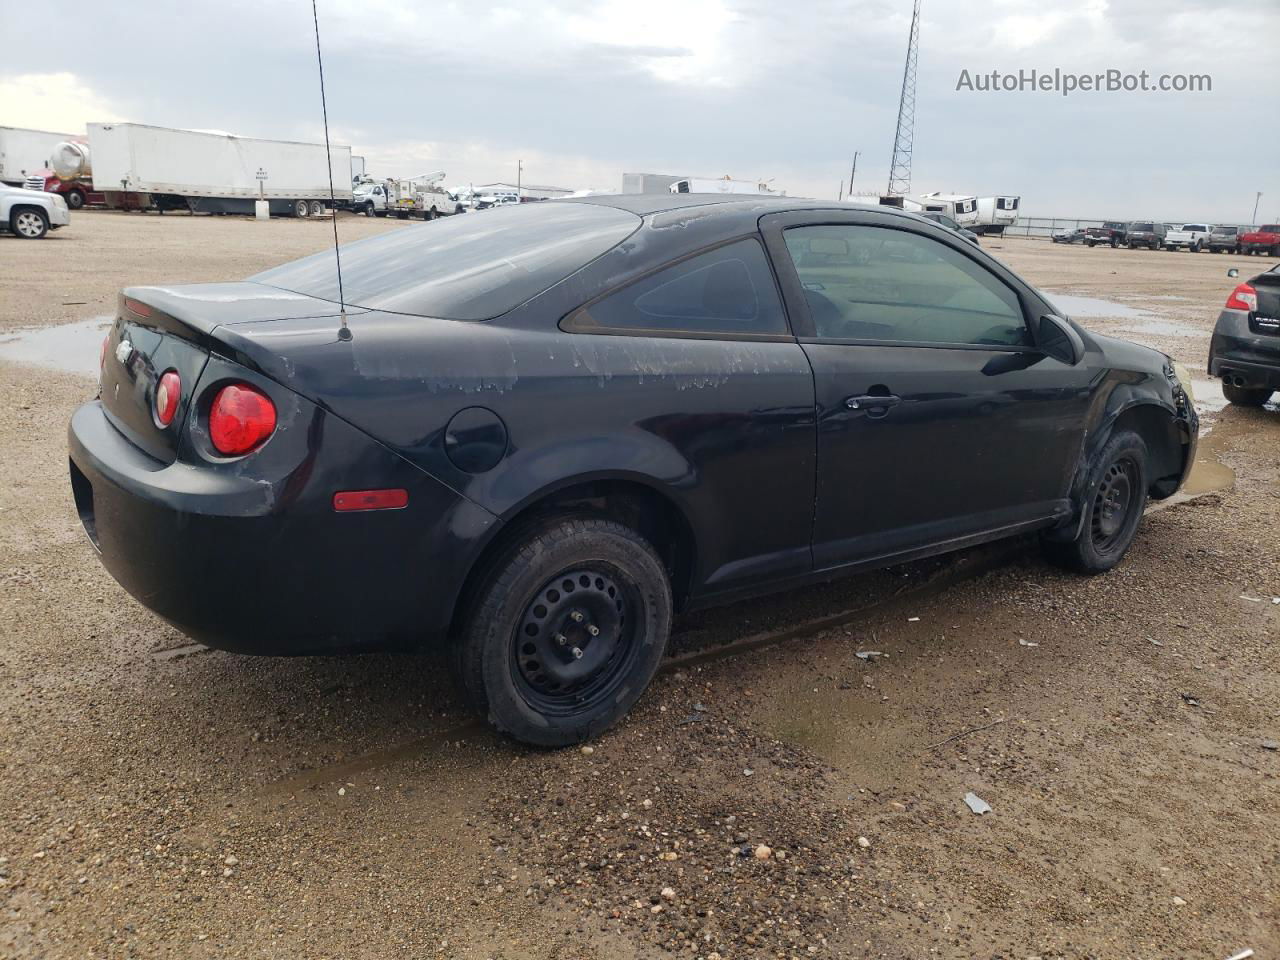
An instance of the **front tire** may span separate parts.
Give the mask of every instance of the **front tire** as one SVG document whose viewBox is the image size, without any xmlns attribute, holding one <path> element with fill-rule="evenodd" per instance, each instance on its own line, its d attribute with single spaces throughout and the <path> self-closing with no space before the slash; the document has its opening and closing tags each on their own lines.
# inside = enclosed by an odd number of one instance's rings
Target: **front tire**
<svg viewBox="0 0 1280 960">
<path fill-rule="evenodd" d="M 20 208 L 15 211 L 11 211 L 10 230 L 18 237 L 24 239 L 41 239 L 47 234 L 49 227 L 47 218 L 42 210 L 35 208 Z"/>
<path fill-rule="evenodd" d="M 1273 391 L 1265 388 L 1254 388 L 1240 387 L 1223 382 L 1223 394 L 1230 403 L 1237 406 L 1252 407 L 1260 407 L 1268 401 Z"/>
<path fill-rule="evenodd" d="M 70 210 L 80 210 L 85 206 L 86 200 L 85 192 L 77 188 L 72 190 L 67 193 L 65 199 Z"/>
<path fill-rule="evenodd" d="M 656 673 L 666 647 L 672 616 L 672 596 L 667 572 L 651 545 L 635 531 L 615 521 L 589 516 L 561 518 L 532 529 L 505 549 L 489 566 L 471 606 L 458 647 L 458 665 L 463 688 L 498 730 L 527 743 L 549 748 L 580 743 L 605 731 L 629 711 Z"/>
<path fill-rule="evenodd" d="M 1087 575 L 1093 575 L 1110 570 L 1120 562 L 1134 539 L 1147 501 L 1147 448 L 1141 437 L 1132 431 L 1120 431 L 1112 436 L 1097 456 L 1090 474 L 1080 530 L 1076 538 L 1068 542 L 1042 541 L 1047 558 L 1054 563 Z"/>
</svg>

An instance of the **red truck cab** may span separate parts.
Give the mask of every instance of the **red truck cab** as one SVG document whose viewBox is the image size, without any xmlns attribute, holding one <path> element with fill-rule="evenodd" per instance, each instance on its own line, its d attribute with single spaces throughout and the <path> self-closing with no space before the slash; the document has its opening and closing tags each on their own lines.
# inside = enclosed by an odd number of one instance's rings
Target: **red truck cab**
<svg viewBox="0 0 1280 960">
<path fill-rule="evenodd" d="M 62 180 L 50 169 L 45 169 L 28 176 L 23 184 L 25 188 L 44 192 L 62 194 L 70 210 L 79 210 L 88 204 L 101 205 L 105 204 L 105 196 L 100 192 L 94 191 L 92 183 L 82 178 Z"/>
<path fill-rule="evenodd" d="M 1241 236 L 1239 244 L 1241 252 L 1245 254 L 1251 254 L 1255 253 L 1280 257 L 1280 224 L 1267 224 Z"/>
</svg>

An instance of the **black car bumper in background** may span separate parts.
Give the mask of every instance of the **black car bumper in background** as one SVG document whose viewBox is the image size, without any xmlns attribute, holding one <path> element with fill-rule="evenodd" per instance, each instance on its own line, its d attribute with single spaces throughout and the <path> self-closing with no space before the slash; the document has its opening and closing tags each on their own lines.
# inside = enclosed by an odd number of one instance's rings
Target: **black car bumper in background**
<svg viewBox="0 0 1280 960">
<path fill-rule="evenodd" d="M 1273 333 L 1255 330 L 1248 313 L 1242 310 L 1222 310 L 1211 339 L 1208 367 L 1210 376 L 1239 378 L 1241 387 L 1280 390 L 1280 331 Z"/>
<path fill-rule="evenodd" d="M 304 654 L 415 646 L 447 631 L 464 572 L 496 519 L 344 422 L 313 408 L 305 430 L 271 439 L 303 445 L 296 467 L 275 478 L 254 474 L 253 453 L 239 462 L 242 469 L 214 471 L 179 461 L 166 466 L 145 454 L 114 427 L 99 402 L 92 402 L 75 412 L 69 430 L 71 480 L 78 513 L 106 568 L 137 600 L 196 640 L 223 649 L 252 654 Z M 396 487 L 408 491 L 408 506 L 393 510 L 336 512 L 335 492 Z"/>
</svg>

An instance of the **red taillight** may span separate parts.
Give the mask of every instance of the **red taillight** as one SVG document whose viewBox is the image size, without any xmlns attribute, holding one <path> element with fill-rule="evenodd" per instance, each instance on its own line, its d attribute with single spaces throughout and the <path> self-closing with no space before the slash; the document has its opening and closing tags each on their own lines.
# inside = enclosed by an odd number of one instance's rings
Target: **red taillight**
<svg viewBox="0 0 1280 960">
<path fill-rule="evenodd" d="M 1247 283 L 1240 283 L 1228 298 L 1225 305 L 1226 308 L 1237 309 L 1253 312 L 1257 311 L 1257 290 Z"/>
<path fill-rule="evenodd" d="M 161 376 L 155 391 L 154 401 L 156 421 L 164 428 L 171 424 L 177 411 L 181 395 L 181 382 L 177 371 L 169 370 Z"/>
<path fill-rule="evenodd" d="M 264 393 L 247 384 L 233 384 L 220 389 L 209 411 L 209 434 L 214 447 L 221 453 L 229 456 L 245 454 L 256 448 L 273 433 L 276 423 L 276 411 L 273 403 Z"/>
<path fill-rule="evenodd" d="M 333 506 L 335 511 L 342 512 L 371 510 L 398 509 L 407 506 L 408 494 L 406 489 L 376 489 L 374 490 L 344 491 L 333 494 Z"/>
</svg>

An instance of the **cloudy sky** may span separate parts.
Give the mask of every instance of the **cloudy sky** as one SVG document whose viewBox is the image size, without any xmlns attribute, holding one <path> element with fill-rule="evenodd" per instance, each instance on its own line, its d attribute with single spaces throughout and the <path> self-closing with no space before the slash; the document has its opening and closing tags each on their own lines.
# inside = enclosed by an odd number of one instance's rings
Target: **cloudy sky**
<svg viewBox="0 0 1280 960">
<path fill-rule="evenodd" d="M 525 0 L 448 2 L 319 0 L 332 137 L 366 156 L 374 175 L 415 175 L 444 168 L 450 184 L 514 179 L 517 159 L 524 159 L 525 182 L 616 189 L 625 170 L 769 180 L 792 195 L 833 197 L 859 150 L 856 190 L 883 190 L 887 183 L 911 0 Z M 1280 219 L 1280 127 L 1277 123 L 1279 0 L 1021 0 L 923 0 L 913 190 L 1021 194 L 1027 215 L 1248 221 L 1257 191 L 1264 192 L 1258 219 Z M 0 124 L 82 132 L 85 121 L 123 120 L 287 139 L 320 138 L 320 111 L 310 0 L 222 0 L 211 4 L 131 0 L 83 29 L 64 29 L 16 0 L 0 0 L 6 47 L 0 66 Z M 1089 74 L 1106 71 L 1209 74 L 1211 92 L 983 92 L 956 90 L 962 69 L 973 75 L 1034 69 Z"/>
</svg>

